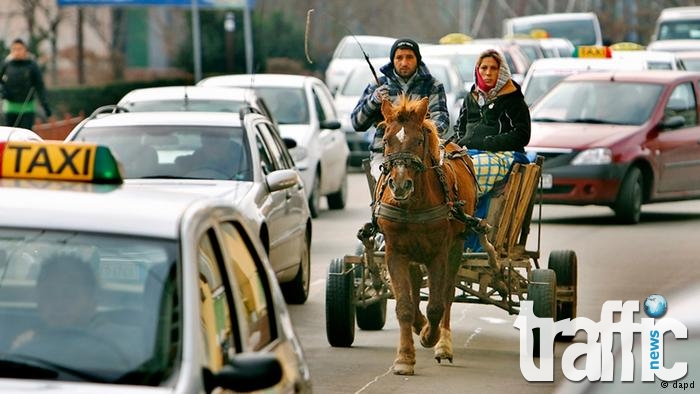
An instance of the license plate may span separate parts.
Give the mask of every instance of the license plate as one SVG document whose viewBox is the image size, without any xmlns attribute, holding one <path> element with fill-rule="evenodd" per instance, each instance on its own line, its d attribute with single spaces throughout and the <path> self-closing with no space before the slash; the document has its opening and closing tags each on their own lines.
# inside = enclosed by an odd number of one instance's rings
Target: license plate
<svg viewBox="0 0 700 394">
<path fill-rule="evenodd" d="M 547 173 L 543 173 L 541 177 L 541 185 L 543 189 L 551 189 L 553 186 L 553 179 L 552 175 Z"/>
</svg>

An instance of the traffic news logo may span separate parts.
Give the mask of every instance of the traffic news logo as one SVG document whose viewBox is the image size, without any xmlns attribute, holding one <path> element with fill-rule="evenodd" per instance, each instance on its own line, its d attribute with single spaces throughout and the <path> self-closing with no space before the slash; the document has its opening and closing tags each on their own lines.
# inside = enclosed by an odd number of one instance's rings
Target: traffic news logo
<svg viewBox="0 0 700 394">
<path fill-rule="evenodd" d="M 552 318 L 539 318 L 533 314 L 533 301 L 522 301 L 519 314 L 514 323 L 514 327 L 520 330 L 520 368 L 525 380 L 532 381 L 554 382 L 554 359 L 553 355 L 554 339 L 558 333 L 568 336 L 574 336 L 579 329 L 587 332 L 587 343 L 571 343 L 564 352 L 561 363 L 564 376 L 571 381 L 580 381 L 587 377 L 590 381 L 613 381 L 613 368 L 602 368 L 613 365 L 613 333 L 619 333 L 621 342 L 620 360 L 621 364 L 621 382 L 633 382 L 635 360 L 632 351 L 635 333 L 641 334 L 642 358 L 641 363 L 642 381 L 647 382 L 655 381 L 655 376 L 664 381 L 673 381 L 683 378 L 687 373 L 687 362 L 675 362 L 671 368 L 664 368 L 664 333 L 671 331 L 676 339 L 687 339 L 687 327 L 676 319 L 670 318 L 654 319 L 665 313 L 666 301 L 662 296 L 650 295 L 645 302 L 645 311 L 650 318 L 641 318 L 641 323 L 635 323 L 633 314 L 639 312 L 639 301 L 607 301 L 603 304 L 599 323 L 585 317 L 561 320 L 555 323 Z M 532 350 L 534 345 L 533 328 L 540 328 L 540 348 L 539 369 L 535 364 Z M 586 356 L 585 369 L 581 370 L 575 367 L 575 360 L 584 355 Z M 613 314 L 620 311 L 620 322 L 613 323 Z"/>
</svg>

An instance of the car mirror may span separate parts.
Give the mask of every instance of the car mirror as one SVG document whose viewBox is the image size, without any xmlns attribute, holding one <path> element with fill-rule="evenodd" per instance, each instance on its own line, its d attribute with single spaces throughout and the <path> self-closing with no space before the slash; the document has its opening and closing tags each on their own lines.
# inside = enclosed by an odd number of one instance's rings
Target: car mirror
<svg viewBox="0 0 700 394">
<path fill-rule="evenodd" d="M 299 178 L 296 171 L 287 169 L 270 172 L 266 177 L 266 182 L 269 189 L 272 192 L 292 187 L 298 185 Z"/>
<path fill-rule="evenodd" d="M 204 384 L 206 392 L 211 392 L 218 387 L 238 392 L 247 392 L 261 390 L 274 386 L 282 380 L 283 373 L 281 364 L 273 354 L 238 354 L 226 365 L 219 372 L 214 373 L 206 369 L 203 372 Z"/>
<path fill-rule="evenodd" d="M 676 116 L 672 116 L 665 118 L 662 120 L 661 125 L 663 129 L 676 129 L 681 127 L 685 125 L 685 120 L 682 116 L 678 115 L 674 115 Z"/>
<path fill-rule="evenodd" d="M 341 127 L 341 123 L 337 120 L 324 120 L 326 121 L 322 121 L 320 125 L 322 129 L 330 129 L 334 130 L 342 128 Z"/>
<path fill-rule="evenodd" d="M 283 138 L 283 142 L 284 142 L 287 149 L 291 149 L 297 147 L 297 141 L 291 138 Z"/>
</svg>

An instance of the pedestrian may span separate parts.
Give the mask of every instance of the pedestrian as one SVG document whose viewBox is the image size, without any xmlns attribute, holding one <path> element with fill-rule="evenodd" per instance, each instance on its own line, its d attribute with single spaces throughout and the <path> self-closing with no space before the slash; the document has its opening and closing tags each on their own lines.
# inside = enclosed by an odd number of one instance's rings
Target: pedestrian
<svg viewBox="0 0 700 394">
<path fill-rule="evenodd" d="M 46 118 L 51 117 L 51 110 L 47 99 L 45 87 L 40 69 L 33 56 L 29 51 L 24 41 L 18 38 L 11 43 L 10 53 L 0 69 L 0 86 L 2 93 L 5 126 L 19 127 L 31 130 L 34 124 L 35 116 L 35 99 L 38 99 L 43 108 Z"/>
<path fill-rule="evenodd" d="M 377 81 L 368 84 L 351 114 L 351 120 L 353 127 L 356 131 L 367 131 L 372 125 L 377 128 L 370 146 L 371 173 L 376 181 L 379 177 L 380 171 L 379 167 L 383 159 L 383 127 L 376 127 L 383 119 L 381 112 L 381 104 L 383 100 L 395 101 L 401 94 L 405 94 L 409 99 L 416 100 L 429 97 L 428 115 L 435 124 L 440 135 L 444 136 L 448 131 L 450 121 L 444 87 L 442 83 L 432 76 L 428 68 L 422 61 L 418 43 L 410 38 L 400 38 L 394 42 L 390 50 L 389 62 L 380 68 L 381 75 Z"/>
<path fill-rule="evenodd" d="M 479 54 L 474 71 L 475 81 L 463 102 L 455 129 L 455 138 L 460 145 L 468 148 L 476 169 L 481 194 L 487 193 L 497 182 L 505 177 L 514 161 L 527 161 L 523 148 L 529 143 L 531 126 L 529 109 L 525 101 L 520 87 L 512 78 L 507 62 L 497 50 L 489 49 Z"/>
</svg>

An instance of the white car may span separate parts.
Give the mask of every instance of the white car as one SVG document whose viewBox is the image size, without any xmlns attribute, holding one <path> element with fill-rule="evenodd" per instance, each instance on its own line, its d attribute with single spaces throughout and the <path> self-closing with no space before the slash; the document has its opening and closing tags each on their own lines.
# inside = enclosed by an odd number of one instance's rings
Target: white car
<svg viewBox="0 0 700 394">
<path fill-rule="evenodd" d="M 612 50 L 611 55 L 613 59 L 628 60 L 640 60 L 646 62 L 647 66 L 646 68 L 650 70 L 686 70 L 682 60 L 677 57 L 675 53 L 662 51 L 648 50 Z"/>
<path fill-rule="evenodd" d="M 335 94 L 352 66 L 358 61 L 364 61 L 366 53 L 368 58 L 383 57 L 388 61 L 391 47 L 397 39 L 392 37 L 365 35 L 349 35 L 342 38 L 339 42 L 334 51 L 325 73 L 325 81 L 331 92 Z"/>
<path fill-rule="evenodd" d="M 244 212 L 227 201 L 201 194 L 149 188 L 122 182 L 118 165 L 110 150 L 99 145 L 54 142 L 50 143 L 12 142 L 3 145 L 0 158 L 18 164 L 0 168 L 0 295 L 0 392 L 105 393 L 204 393 L 219 392 L 312 393 L 309 369 L 283 298 L 257 234 L 253 232 Z M 56 169 L 41 175 L 36 166 Z M 30 158 L 18 160 L 18 149 Z"/>
<path fill-rule="evenodd" d="M 310 76 L 278 74 L 240 74 L 216 76 L 203 79 L 197 85 L 202 86 L 249 87 L 254 89 L 265 101 L 277 122 L 282 136 L 296 140 L 296 147 L 289 150 L 302 174 L 312 217 L 318 217 L 320 209 L 320 198 L 325 195 L 329 209 L 336 210 L 344 209 L 347 197 L 347 161 L 349 154 L 345 133 L 341 130 L 332 95 L 326 85 L 320 79 Z"/>
<path fill-rule="evenodd" d="M 31 130 L 22 128 L 6 126 L 0 126 L 0 142 L 9 141 L 36 141 L 38 142 L 43 140 L 40 136 Z"/>
</svg>

